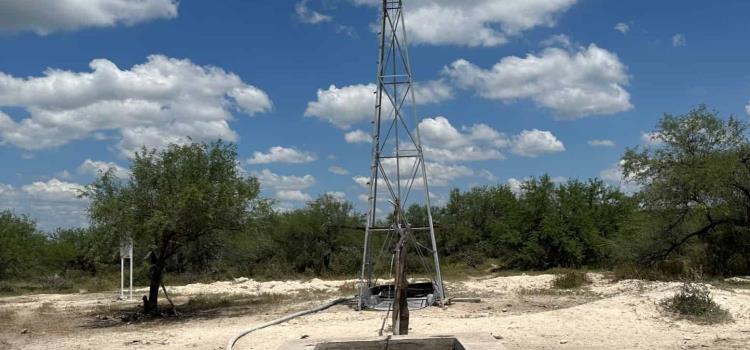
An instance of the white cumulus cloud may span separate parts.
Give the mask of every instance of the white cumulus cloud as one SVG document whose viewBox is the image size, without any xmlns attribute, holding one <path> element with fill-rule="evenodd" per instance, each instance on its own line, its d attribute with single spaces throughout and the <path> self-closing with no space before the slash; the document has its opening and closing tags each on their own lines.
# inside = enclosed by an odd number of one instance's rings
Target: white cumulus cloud
<svg viewBox="0 0 750 350">
<path fill-rule="evenodd" d="M 129 170 L 113 162 L 95 161 L 90 159 L 86 159 L 78 168 L 78 172 L 82 174 L 87 174 L 95 176 L 99 176 L 111 170 L 114 176 L 120 178 L 128 178 L 131 174 Z"/>
<path fill-rule="evenodd" d="M 2 0 L 0 4 L 0 32 L 9 32 L 32 31 L 38 34 L 43 35 L 58 31 L 67 31 L 90 27 L 110 27 L 118 25 L 132 25 L 157 19 L 166 19 L 178 17 L 178 0 L 27 0 Z"/>
<path fill-rule="evenodd" d="M 364 131 L 358 129 L 345 133 L 345 139 L 347 143 L 372 143 L 372 136 Z"/>
<path fill-rule="evenodd" d="M 641 135 L 641 141 L 644 145 L 652 147 L 657 147 L 664 144 L 663 137 L 661 133 L 657 132 L 642 132 Z"/>
<path fill-rule="evenodd" d="M 319 89 L 317 93 L 317 100 L 308 102 L 304 117 L 314 117 L 328 122 L 342 129 L 348 129 L 355 124 L 373 119 L 375 108 L 375 92 L 378 87 L 374 84 L 358 84 L 341 87 L 331 85 L 327 90 Z M 452 88 L 443 80 L 436 80 L 423 83 L 415 83 L 415 100 L 417 104 L 437 103 L 453 98 Z M 389 114 L 392 107 L 385 96 L 383 99 L 385 116 Z"/>
<path fill-rule="evenodd" d="M 500 149 L 509 146 L 509 141 L 506 135 L 497 131 L 485 124 L 478 124 L 462 127 L 460 131 L 452 125 L 448 119 L 442 116 L 432 118 L 424 118 L 419 125 L 420 134 L 424 146 L 423 150 L 426 158 L 436 162 L 456 162 L 490 160 L 496 160 L 505 159 Z"/>
<path fill-rule="evenodd" d="M 88 199 L 78 197 L 85 188 L 79 184 L 53 178 L 47 181 L 38 181 L 22 186 L 18 189 L 10 185 L 0 183 L 0 210 L 11 210 L 19 214 L 28 215 L 37 222 L 40 229 L 50 232 L 59 227 L 79 227 L 86 226 L 88 222 L 87 215 Z"/>
<path fill-rule="evenodd" d="M 22 186 L 22 191 L 34 198 L 52 202 L 74 202 L 80 200 L 79 195 L 85 190 L 84 186 L 78 184 L 62 181 L 54 178 L 45 182 L 41 181 L 34 182 L 30 184 Z"/>
<path fill-rule="evenodd" d="M 631 177 L 624 177 L 622 166 L 625 161 L 621 161 L 614 164 L 608 168 L 600 172 L 599 176 L 606 182 L 620 189 L 622 192 L 630 194 L 634 193 L 640 190 L 641 186 Z"/>
<path fill-rule="evenodd" d="M 284 163 L 300 164 L 313 162 L 317 160 L 317 155 L 311 152 L 303 151 L 293 148 L 288 148 L 280 146 L 275 146 L 270 148 L 267 153 L 259 152 L 254 152 L 252 158 L 248 160 L 248 163 L 253 164 Z"/>
<path fill-rule="evenodd" d="M 443 69 L 443 73 L 461 87 L 474 90 L 480 97 L 508 102 L 523 99 L 529 99 L 541 106 L 554 110 L 560 119 L 572 119 L 595 115 L 606 115 L 626 111 L 634 108 L 630 102 L 630 94 L 623 88 L 629 84 L 629 77 L 626 71 L 626 67 L 615 54 L 592 44 L 587 47 L 572 51 L 556 48 L 546 48 L 538 55 L 530 54 L 523 58 L 514 56 L 505 57 L 489 69 L 484 69 L 463 59 L 459 59 Z"/>
<path fill-rule="evenodd" d="M 563 143 L 556 138 L 551 132 L 534 129 L 532 130 L 524 130 L 518 135 L 514 136 L 513 141 L 512 152 L 515 154 L 526 157 L 536 157 L 540 155 L 561 152 L 565 150 Z"/>
<path fill-rule="evenodd" d="M 407 34 L 411 43 L 437 45 L 483 46 L 487 47 L 501 45 L 507 42 L 509 38 L 536 27 L 555 27 L 558 17 L 576 3 L 576 0 L 465 0 L 461 1 L 449 0 L 411 0 L 404 3 Z M 351 0 L 358 5 L 380 6 L 381 2 L 370 0 Z"/>
<path fill-rule="evenodd" d="M 230 141 L 237 140 L 237 135 L 228 124 L 234 118 L 233 111 L 238 110 L 249 116 L 272 109 L 272 102 L 265 92 L 242 81 L 240 77 L 216 67 L 196 65 L 187 59 L 176 59 L 154 54 L 143 63 L 124 71 L 107 59 L 96 59 L 90 62 L 91 72 L 74 72 L 49 68 L 41 77 L 19 78 L 0 72 L 0 107 L 21 107 L 30 113 L 28 117 L 17 121 L 4 114 L 0 114 L 0 144 L 10 144 L 26 150 L 37 150 L 53 148 L 73 141 L 91 137 L 98 139 L 102 132 L 119 134 L 117 146 L 123 156 L 130 156 L 142 146 L 161 148 L 170 143 L 185 143 L 191 141 L 206 141 L 220 138 Z"/>
<path fill-rule="evenodd" d="M 312 197 L 310 195 L 299 190 L 281 190 L 276 192 L 276 198 L 283 201 L 296 202 L 307 202 L 312 200 Z"/>
<path fill-rule="evenodd" d="M 297 176 L 293 176 L 279 175 L 267 169 L 262 169 L 264 170 L 252 172 L 251 175 L 257 178 L 261 185 L 263 187 L 267 189 L 280 190 L 301 190 L 306 189 L 312 186 L 316 183 L 316 179 L 311 175 L 305 175 L 301 177 Z"/>
<path fill-rule="evenodd" d="M 329 172 L 337 175 L 345 175 L 349 174 L 349 171 L 346 169 L 342 167 L 338 166 L 332 166 L 328 168 L 328 170 Z"/>
</svg>

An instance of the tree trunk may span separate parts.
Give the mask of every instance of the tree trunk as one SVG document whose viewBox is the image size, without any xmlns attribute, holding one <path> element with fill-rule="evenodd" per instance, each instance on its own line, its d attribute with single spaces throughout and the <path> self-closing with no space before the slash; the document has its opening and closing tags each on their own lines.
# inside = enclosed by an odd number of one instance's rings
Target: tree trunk
<svg viewBox="0 0 750 350">
<path fill-rule="evenodd" d="M 144 313 L 149 314 L 157 314 L 159 310 L 158 307 L 158 301 L 159 289 L 162 283 L 163 271 L 165 264 L 164 259 L 160 258 L 157 258 L 150 268 L 149 275 L 150 282 L 149 289 L 149 294 L 148 298 L 144 298 Z"/>
</svg>

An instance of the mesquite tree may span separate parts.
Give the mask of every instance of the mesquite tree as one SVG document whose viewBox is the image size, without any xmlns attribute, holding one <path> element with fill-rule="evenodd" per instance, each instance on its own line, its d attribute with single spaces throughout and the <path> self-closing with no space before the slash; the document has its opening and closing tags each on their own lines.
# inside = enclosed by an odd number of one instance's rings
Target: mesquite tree
<svg viewBox="0 0 750 350">
<path fill-rule="evenodd" d="M 158 313 L 158 294 L 167 261 L 189 243 L 206 237 L 217 236 L 242 229 L 248 218 L 248 205 L 259 195 L 259 185 L 256 178 L 242 176 L 237 167 L 237 154 L 235 145 L 218 141 L 210 144 L 196 143 L 184 145 L 172 145 L 161 151 L 144 149 L 136 154 L 132 161 L 130 178 L 126 181 L 120 181 L 110 172 L 102 174 L 90 188 L 87 195 L 91 200 L 89 211 L 93 224 L 104 228 L 112 236 L 131 235 L 137 244 L 149 245 L 149 252 L 146 258 L 150 265 L 149 275 L 150 285 L 148 297 L 144 297 L 144 313 Z"/>
<path fill-rule="evenodd" d="M 750 144 L 747 134 L 748 123 L 735 118 L 724 119 L 703 105 L 684 115 L 677 116 L 665 115 L 654 134 L 654 145 L 646 148 L 629 149 L 624 156 L 624 175 L 642 185 L 643 189 L 638 195 L 641 203 L 641 210 L 651 219 L 647 231 L 651 232 L 652 237 L 638 237 L 646 247 L 641 257 L 642 263 L 651 264 L 668 258 L 675 253 L 685 252 L 686 247 L 692 246 L 701 253 L 697 260 L 707 262 L 713 273 L 723 274 L 744 273 L 750 270 L 750 261 L 747 257 L 750 251 Z"/>
</svg>

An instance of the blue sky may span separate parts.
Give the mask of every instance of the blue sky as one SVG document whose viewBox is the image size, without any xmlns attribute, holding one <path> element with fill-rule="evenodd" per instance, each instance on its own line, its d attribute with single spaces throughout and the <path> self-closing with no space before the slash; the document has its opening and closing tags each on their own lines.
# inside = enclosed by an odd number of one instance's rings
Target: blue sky
<svg viewBox="0 0 750 350">
<path fill-rule="evenodd" d="M 0 3 L 0 207 L 31 215 L 44 229 L 85 224 L 85 201 L 74 197 L 75 190 L 92 181 L 98 170 L 114 167 L 126 178 L 128 157 L 141 144 L 156 148 L 168 143 L 221 137 L 238 142 L 243 170 L 262 179 L 264 195 L 277 198 L 279 208 L 294 208 L 322 193 L 333 192 L 364 209 L 357 177 L 368 175 L 370 145 L 361 135 L 368 135 L 373 101 L 368 99 L 376 69 L 377 39 L 371 28 L 378 16 L 377 0 L 212 1 L 46 0 L 30 5 L 28 1 L 12 0 Z M 435 201 L 443 202 L 451 188 L 500 183 L 516 185 L 518 180 L 547 173 L 558 179 L 601 177 L 616 186 L 631 189 L 618 178 L 617 163 L 625 148 L 649 143 L 648 135 L 663 112 L 679 114 L 702 102 L 724 114 L 747 118 L 746 106 L 750 97 L 750 50 L 747 45 L 750 2 L 658 1 L 532 0 L 405 0 L 414 74 L 422 93 L 418 107 Z"/>
</svg>

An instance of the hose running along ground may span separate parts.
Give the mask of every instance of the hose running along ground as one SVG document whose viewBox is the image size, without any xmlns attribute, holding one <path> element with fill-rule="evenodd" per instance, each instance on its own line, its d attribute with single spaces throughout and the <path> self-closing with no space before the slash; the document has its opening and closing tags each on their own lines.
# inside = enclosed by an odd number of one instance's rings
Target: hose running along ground
<svg viewBox="0 0 750 350">
<path fill-rule="evenodd" d="M 327 303 L 308 310 L 304 310 L 296 313 L 290 314 L 278 319 L 244 330 L 229 340 L 226 347 L 226 350 L 232 350 L 237 341 L 248 334 L 267 327 L 285 322 L 298 317 L 318 312 L 348 301 L 354 300 L 357 297 L 345 297 L 336 299 Z"/>
</svg>

